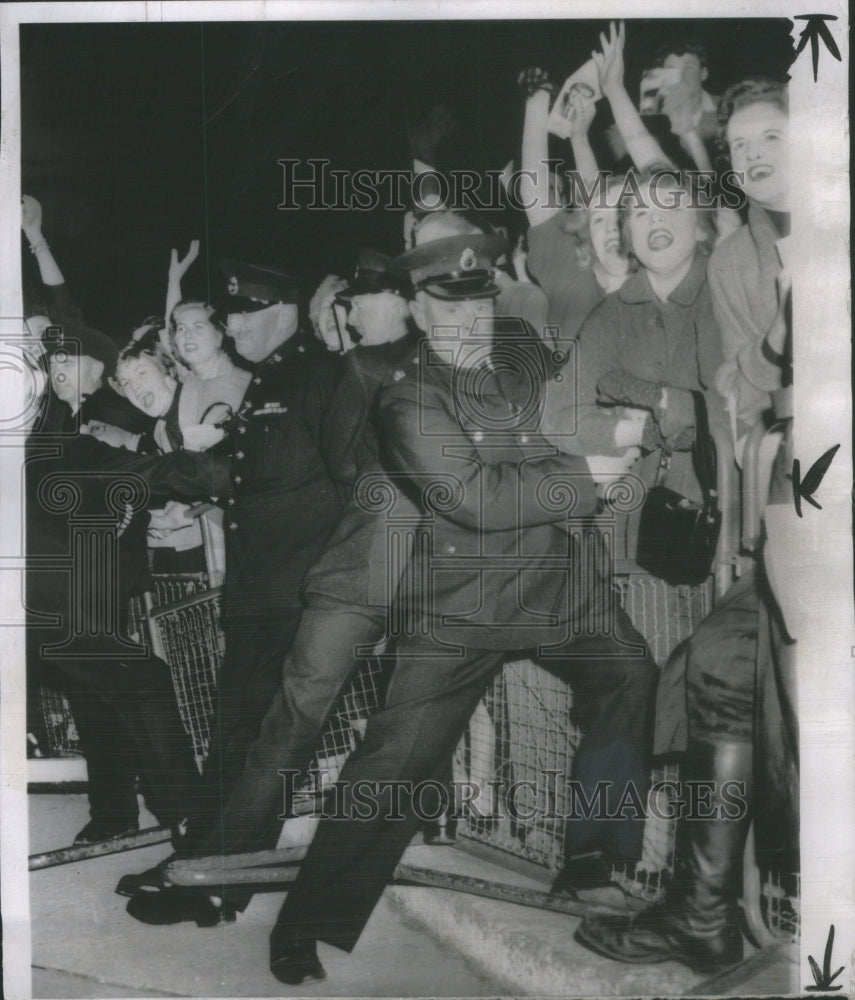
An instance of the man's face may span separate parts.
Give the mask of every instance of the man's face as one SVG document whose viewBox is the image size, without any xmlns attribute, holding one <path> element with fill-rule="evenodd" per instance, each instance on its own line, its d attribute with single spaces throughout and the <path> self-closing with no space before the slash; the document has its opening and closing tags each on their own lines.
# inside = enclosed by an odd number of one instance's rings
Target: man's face
<svg viewBox="0 0 855 1000">
<path fill-rule="evenodd" d="M 179 355 L 192 369 L 213 359 L 220 350 L 223 335 L 211 321 L 205 307 L 193 305 L 180 308 L 173 313 L 174 333 L 175 345 Z"/>
<path fill-rule="evenodd" d="M 347 323 L 361 335 L 361 344 L 365 346 L 373 346 L 396 340 L 406 333 L 406 317 L 409 311 L 406 301 L 391 291 L 384 291 L 379 293 L 356 295 L 351 299 L 351 306 L 347 316 Z"/>
<path fill-rule="evenodd" d="M 666 68 L 680 70 L 682 80 L 688 88 L 691 95 L 696 97 L 700 95 L 702 87 L 708 76 L 708 70 L 701 67 L 699 56 L 689 53 L 685 53 L 681 55 L 669 54 L 662 65 Z"/>
<path fill-rule="evenodd" d="M 741 186 L 748 198 L 760 206 L 780 211 L 788 211 L 790 202 L 789 165 L 789 118 L 781 109 L 769 103 L 755 103 L 734 111 L 727 125 L 726 132 L 733 170 L 743 175 Z"/>
<path fill-rule="evenodd" d="M 104 367 L 102 362 L 86 355 L 80 356 L 72 355 L 63 350 L 59 350 L 51 356 L 49 366 L 51 385 L 58 398 L 69 405 L 76 412 L 84 399 L 100 387 Z"/>
<path fill-rule="evenodd" d="M 641 190 L 645 205 L 631 208 L 627 220 L 632 250 L 643 267 L 663 277 L 675 272 L 694 256 L 698 243 L 704 236 L 695 209 L 682 206 L 688 199 L 688 194 L 679 190 L 665 189 L 660 185 L 658 201 L 665 205 L 675 202 L 676 208 L 656 208 L 651 199 L 649 188 L 643 186 Z"/>
<path fill-rule="evenodd" d="M 428 338 L 446 342 L 451 345 L 455 338 L 462 344 L 469 339 L 482 346 L 492 335 L 492 321 L 494 314 L 494 298 L 486 298 L 459 300 L 442 300 L 420 291 L 412 305 L 412 314 L 418 326 L 427 334 Z M 465 365 L 469 352 L 457 351 L 456 362 L 461 365 Z M 476 352 L 472 357 L 481 356 L 480 352 Z"/>
<path fill-rule="evenodd" d="M 285 304 L 279 303 L 252 313 L 228 314 L 226 333 L 233 338 L 237 352 L 248 361 L 255 363 L 262 361 L 296 332 L 298 321 L 298 307 L 294 304 Z"/>
<path fill-rule="evenodd" d="M 175 380 L 161 371 L 153 361 L 143 355 L 137 358 L 121 362 L 117 371 L 118 384 L 132 404 L 150 417 L 159 418 L 165 416 L 172 402 L 176 386 Z"/>
</svg>

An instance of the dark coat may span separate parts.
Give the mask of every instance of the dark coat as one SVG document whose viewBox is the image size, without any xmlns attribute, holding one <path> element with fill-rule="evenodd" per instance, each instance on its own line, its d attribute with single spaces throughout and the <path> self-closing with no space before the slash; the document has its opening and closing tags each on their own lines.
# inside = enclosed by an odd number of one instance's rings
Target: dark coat
<svg viewBox="0 0 855 1000">
<path fill-rule="evenodd" d="M 538 413 L 528 414 L 520 380 L 509 370 L 483 371 L 476 379 L 440 360 L 427 342 L 420 353 L 411 358 L 403 376 L 381 391 L 378 414 L 390 467 L 406 475 L 412 495 L 426 515 L 426 531 L 411 562 L 403 598 L 414 627 L 431 631 L 436 638 L 477 648 L 514 650 L 561 642 L 568 635 L 567 622 L 577 622 L 585 612 L 595 613 L 600 589 L 568 573 L 580 567 L 580 550 L 571 528 L 581 528 L 596 507 L 595 489 L 584 458 L 560 455 L 536 430 Z"/>
<path fill-rule="evenodd" d="M 114 448 L 85 434 L 55 435 L 32 434 L 27 444 L 25 479 L 27 522 L 26 540 L 27 562 L 27 606 L 30 611 L 60 615 L 66 627 L 72 595 L 79 592 L 70 568 L 72 558 L 79 569 L 86 554 L 73 550 L 73 527 L 85 528 L 83 520 L 117 528 L 118 538 L 116 573 L 113 583 L 96 582 L 93 590 L 84 593 L 84 601 L 89 607 L 106 586 L 116 587 L 116 608 L 123 617 L 130 597 L 150 587 L 147 565 L 146 532 L 148 521 L 145 509 L 168 498 L 199 499 L 228 486 L 228 461 L 206 453 L 180 452 L 163 456 L 140 456 L 121 448 Z M 103 559 L 106 548 L 101 548 L 99 558 Z M 39 624 L 38 618 L 30 618 L 33 625 Z"/>
<path fill-rule="evenodd" d="M 345 356 L 346 371 L 338 392 L 346 399 L 352 422 L 352 446 L 347 450 L 351 465 L 350 474 L 356 486 L 355 495 L 347 507 L 326 551 L 307 577 L 306 590 L 353 604 L 385 608 L 391 602 L 410 553 L 406 540 L 407 534 L 421 519 L 421 511 L 395 484 L 380 462 L 376 425 L 376 401 L 382 388 L 400 378 L 417 350 L 414 337 L 408 336 L 396 342 L 368 348 L 358 347 Z M 390 541 L 395 534 L 401 544 Z"/>
<path fill-rule="evenodd" d="M 226 501 L 226 575 L 224 612 L 227 622 L 268 619 L 271 615 L 302 607 L 301 586 L 308 570 L 323 552 L 337 524 L 350 489 L 348 451 L 353 440 L 346 400 L 335 395 L 341 372 L 340 361 L 308 336 L 298 333 L 258 364 L 230 431 L 232 457 L 231 494 Z"/>
</svg>

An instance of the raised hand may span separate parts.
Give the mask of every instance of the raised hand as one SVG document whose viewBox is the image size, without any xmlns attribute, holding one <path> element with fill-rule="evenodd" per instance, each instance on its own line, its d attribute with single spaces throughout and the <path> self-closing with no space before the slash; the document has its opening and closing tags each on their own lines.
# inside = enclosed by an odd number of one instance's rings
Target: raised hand
<svg viewBox="0 0 855 1000">
<path fill-rule="evenodd" d="M 41 205 L 37 199 L 28 195 L 23 195 L 21 201 L 21 226 L 26 235 L 31 238 L 31 243 L 33 236 L 41 234 L 43 212 Z"/>
<path fill-rule="evenodd" d="M 197 239 L 191 241 L 187 254 L 179 260 L 176 248 L 171 250 L 171 255 L 168 276 L 170 282 L 180 282 L 186 272 L 199 255 L 200 247 L 200 241 Z"/>
<path fill-rule="evenodd" d="M 454 113 L 448 108 L 442 105 L 434 106 L 426 115 L 419 118 L 408 120 L 406 128 L 412 158 L 420 160 L 430 166 L 436 166 L 436 150 L 441 140 L 451 133 L 456 125 L 456 119 Z"/>
<path fill-rule="evenodd" d="M 92 421 L 81 426 L 81 433 L 90 435 L 97 440 L 116 448 L 123 447 L 131 451 L 135 451 L 140 437 L 126 430 L 110 424 L 98 421 Z"/>
<path fill-rule="evenodd" d="M 550 80 L 547 72 L 538 67 L 530 67 L 521 71 L 517 77 L 517 83 L 523 91 L 526 98 L 530 98 L 536 93 L 541 90 L 547 91 L 550 95 L 554 95 L 555 89 L 554 85 Z"/>
<path fill-rule="evenodd" d="M 569 136 L 570 140 L 587 136 L 592 122 L 596 113 L 596 106 L 593 100 L 583 100 L 575 102 L 571 101 L 566 116 L 569 126 Z"/>
<path fill-rule="evenodd" d="M 617 91 L 622 90 L 624 86 L 624 63 L 625 29 L 624 22 L 620 22 L 616 27 L 614 22 L 610 23 L 609 38 L 604 33 L 600 33 L 601 52 L 592 51 L 592 57 L 598 72 L 601 90 L 606 97 Z"/>
</svg>

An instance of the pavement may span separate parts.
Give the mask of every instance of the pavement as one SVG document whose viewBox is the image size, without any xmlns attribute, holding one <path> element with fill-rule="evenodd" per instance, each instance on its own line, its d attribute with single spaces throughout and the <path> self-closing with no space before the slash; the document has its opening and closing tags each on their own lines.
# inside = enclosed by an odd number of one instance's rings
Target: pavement
<svg viewBox="0 0 855 1000">
<path fill-rule="evenodd" d="M 592 954 L 572 939 L 580 918 L 476 897 L 444 889 L 398 886 L 388 888 L 351 956 L 320 944 L 319 956 L 328 974 L 325 982 L 291 988 L 277 982 L 267 970 L 268 935 L 283 898 L 283 893 L 258 894 L 236 923 L 204 930 L 185 924 L 168 927 L 144 927 L 125 913 L 126 900 L 112 892 L 120 875 L 152 866 L 169 853 L 169 845 L 158 846 L 35 872 L 31 876 L 31 910 L 33 949 L 33 997 L 69 997 L 192 996 L 196 997 L 337 996 L 543 996 L 782 995 L 798 991 L 795 968 L 786 949 L 778 955 L 760 954 L 746 973 L 707 984 L 677 962 L 653 966 L 626 966 Z M 30 832 L 32 853 L 66 847 L 88 818 L 85 794 L 38 794 L 30 796 Z M 415 843 L 404 856 L 407 863 L 542 890 L 544 882 L 451 847 L 430 847 Z M 300 820 L 287 824 L 283 842 L 301 843 L 311 835 L 311 823 Z M 144 812 L 147 826 L 155 821 Z"/>
</svg>

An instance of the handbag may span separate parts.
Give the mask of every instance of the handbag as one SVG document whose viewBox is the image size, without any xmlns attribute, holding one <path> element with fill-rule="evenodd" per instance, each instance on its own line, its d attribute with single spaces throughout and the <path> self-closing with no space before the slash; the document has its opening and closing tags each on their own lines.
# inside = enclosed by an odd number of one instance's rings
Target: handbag
<svg viewBox="0 0 855 1000">
<path fill-rule="evenodd" d="M 641 511 L 636 558 L 638 565 L 651 574 L 673 585 L 702 583 L 710 574 L 721 526 L 721 515 L 717 502 L 717 454 L 715 444 L 710 434 L 706 404 L 702 392 L 692 391 L 695 409 L 695 437 L 692 452 L 694 470 L 702 491 L 701 504 L 692 502 L 663 484 L 670 466 L 673 449 L 666 446 L 662 451 L 654 483 L 648 492 Z"/>
</svg>

